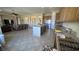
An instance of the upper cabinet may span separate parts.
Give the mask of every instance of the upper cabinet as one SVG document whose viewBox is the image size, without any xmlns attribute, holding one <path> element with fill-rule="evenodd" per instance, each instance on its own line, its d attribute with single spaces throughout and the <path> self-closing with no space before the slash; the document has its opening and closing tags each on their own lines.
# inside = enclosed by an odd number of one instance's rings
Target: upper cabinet
<svg viewBox="0 0 79 59">
<path fill-rule="evenodd" d="M 62 22 L 68 22 L 79 21 L 79 8 L 71 7 L 67 8 L 62 8 L 58 15 L 58 18 L 55 20 Z"/>
<path fill-rule="evenodd" d="M 76 17 L 77 21 L 79 21 L 79 7 L 77 10 Z"/>
</svg>

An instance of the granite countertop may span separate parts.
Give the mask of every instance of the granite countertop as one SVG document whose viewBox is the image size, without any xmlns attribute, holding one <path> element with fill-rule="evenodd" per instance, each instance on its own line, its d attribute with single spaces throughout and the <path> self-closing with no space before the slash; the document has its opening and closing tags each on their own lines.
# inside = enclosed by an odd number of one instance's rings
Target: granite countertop
<svg viewBox="0 0 79 59">
<path fill-rule="evenodd" d="M 79 43 L 79 39 L 74 32 L 75 31 L 67 32 L 65 28 L 64 30 L 62 26 L 61 31 L 63 32 L 60 32 L 64 35 L 66 36 L 64 37 L 71 38 L 71 40 L 72 40 Z"/>
</svg>

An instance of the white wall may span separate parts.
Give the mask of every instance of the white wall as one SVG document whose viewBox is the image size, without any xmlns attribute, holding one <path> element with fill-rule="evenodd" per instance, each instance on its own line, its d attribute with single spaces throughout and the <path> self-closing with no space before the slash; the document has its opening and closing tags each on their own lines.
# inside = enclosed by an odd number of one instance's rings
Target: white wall
<svg viewBox="0 0 79 59">
<path fill-rule="evenodd" d="M 10 15 L 2 15 L 2 19 L 12 19 L 15 18 Z"/>
<path fill-rule="evenodd" d="M 36 24 L 41 23 L 42 25 L 42 21 L 40 23 L 40 19 L 42 20 L 42 19 L 43 15 L 41 14 L 33 14 L 24 16 L 23 17 L 24 24 L 29 24 L 31 26 Z M 34 16 L 36 17 L 34 21 L 33 20 L 31 17 Z"/>
<path fill-rule="evenodd" d="M 2 20 L 6 19 L 10 20 L 14 20 L 14 24 L 17 24 L 16 17 L 11 15 L 2 15 Z"/>
<path fill-rule="evenodd" d="M 30 24 L 28 25 L 32 24 L 31 25 L 39 23 L 39 18 L 37 17 L 42 17 L 42 16 L 41 12 L 40 14 L 33 14 L 22 16 L 18 16 L 18 24 Z M 17 25 L 17 20 L 15 15 L 11 15 L 7 14 L 4 13 L 2 16 L 2 20 L 6 19 L 10 20 L 14 20 L 14 24 Z M 31 16 L 36 16 L 36 20 L 33 22 L 31 18 Z M 2 24 L 1 19 L 0 17 L 0 24 Z M 27 17 L 29 18 L 26 18 Z M 41 21 L 41 23 L 42 23 L 42 22 Z"/>
<path fill-rule="evenodd" d="M 17 20 L 15 15 L 4 15 L 0 16 L 0 24 L 2 24 L 3 25 L 1 20 L 7 19 L 10 21 L 10 20 L 14 20 L 14 24 L 17 25 Z M 22 19 L 21 16 L 18 16 L 18 24 L 21 24 L 20 20 Z M 1 18 L 2 16 L 2 19 Z"/>
<path fill-rule="evenodd" d="M 79 22 L 66 22 L 68 23 L 63 23 L 63 27 L 64 26 L 68 28 L 70 28 L 77 33 L 77 37 L 79 38 Z"/>
</svg>

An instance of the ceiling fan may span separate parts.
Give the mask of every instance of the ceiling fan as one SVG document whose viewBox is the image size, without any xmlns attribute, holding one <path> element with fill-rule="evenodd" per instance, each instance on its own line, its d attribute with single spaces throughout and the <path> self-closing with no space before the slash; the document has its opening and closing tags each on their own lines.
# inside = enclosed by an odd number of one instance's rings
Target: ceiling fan
<svg viewBox="0 0 79 59">
<path fill-rule="evenodd" d="M 14 11 L 16 10 L 12 10 L 12 14 L 16 16 L 19 15 Z"/>
<path fill-rule="evenodd" d="M 16 16 L 19 14 L 13 12 L 12 14 Z"/>
</svg>

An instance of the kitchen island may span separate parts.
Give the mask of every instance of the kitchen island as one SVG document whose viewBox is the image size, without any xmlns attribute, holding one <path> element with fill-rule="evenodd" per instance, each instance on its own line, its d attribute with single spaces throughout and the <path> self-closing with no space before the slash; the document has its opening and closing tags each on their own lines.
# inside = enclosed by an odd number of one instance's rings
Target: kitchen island
<svg viewBox="0 0 79 59">
<path fill-rule="evenodd" d="M 46 31 L 46 26 L 44 25 L 34 25 L 32 29 L 32 32 L 33 36 L 38 36 L 39 37 L 45 33 Z"/>
</svg>

